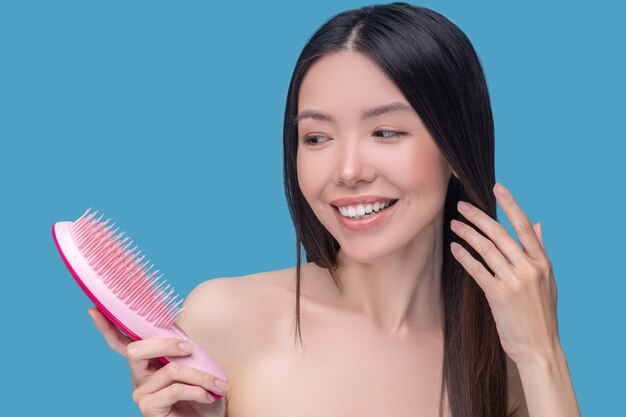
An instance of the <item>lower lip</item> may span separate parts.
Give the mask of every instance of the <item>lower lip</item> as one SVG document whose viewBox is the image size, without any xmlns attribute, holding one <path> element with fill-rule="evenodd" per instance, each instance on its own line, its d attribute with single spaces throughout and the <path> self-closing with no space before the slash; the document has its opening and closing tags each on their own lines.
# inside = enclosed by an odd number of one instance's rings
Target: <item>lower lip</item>
<svg viewBox="0 0 626 417">
<path fill-rule="evenodd" d="M 337 207 L 333 206 L 335 212 L 339 222 L 346 229 L 354 231 L 361 231 L 373 228 L 379 225 L 392 215 L 397 205 L 397 200 L 394 204 L 381 212 L 374 214 L 370 214 L 369 216 L 356 220 L 342 216 Z"/>
</svg>

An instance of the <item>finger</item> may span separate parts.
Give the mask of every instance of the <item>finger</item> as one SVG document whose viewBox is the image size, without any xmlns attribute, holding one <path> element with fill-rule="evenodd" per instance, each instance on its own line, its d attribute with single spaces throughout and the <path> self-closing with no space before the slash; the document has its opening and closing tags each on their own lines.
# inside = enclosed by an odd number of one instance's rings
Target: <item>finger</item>
<svg viewBox="0 0 626 417">
<path fill-rule="evenodd" d="M 215 398 L 200 387 L 187 385 L 180 383 L 175 383 L 155 393 L 139 397 L 137 403 L 143 416 L 162 415 L 168 413 L 173 405 L 180 401 L 195 401 L 208 404 L 214 402 Z"/>
<path fill-rule="evenodd" d="M 499 281 L 492 276 L 479 261 L 474 258 L 466 249 L 456 242 L 451 242 L 451 251 L 454 257 L 475 280 L 483 290 L 489 299 L 492 292 L 499 283 Z"/>
<path fill-rule="evenodd" d="M 505 258 L 500 251 L 498 247 L 495 246 L 493 242 L 483 236 L 472 227 L 462 222 L 452 219 L 451 226 L 452 231 L 462 238 L 479 253 L 487 264 L 499 279 L 510 279 L 513 275 L 513 271 Z M 485 270 L 490 276 L 492 275 Z"/>
<path fill-rule="evenodd" d="M 543 242 L 542 229 L 541 222 L 540 224 L 539 222 L 534 225 L 533 226 L 534 230 L 538 237 L 543 248 L 545 249 L 545 246 Z"/>
<path fill-rule="evenodd" d="M 186 356 L 191 353 L 192 347 L 189 343 L 181 339 L 167 338 L 160 339 L 148 339 L 135 341 L 127 345 L 126 352 L 132 377 L 132 381 L 133 387 L 137 387 L 141 382 L 154 373 L 150 366 L 150 359 L 166 356 Z"/>
<path fill-rule="evenodd" d="M 525 262 L 526 256 L 510 234 L 508 232 L 505 227 L 487 214 L 479 208 L 466 201 L 459 201 L 457 206 L 460 213 L 477 227 L 489 238 L 491 242 L 499 251 L 503 255 L 515 266 L 520 266 Z M 490 246 L 481 240 L 481 244 L 486 246 L 482 251 L 490 251 Z M 500 276 L 504 276 L 505 270 L 499 272 L 495 272 Z M 472 245 L 476 250 L 480 248 Z"/>
<path fill-rule="evenodd" d="M 515 230 L 519 240 L 527 255 L 534 260 L 542 260 L 544 257 L 544 252 L 540 242 L 529 219 L 519 206 L 511 194 L 501 183 L 497 183 L 493 189 L 495 195 L 503 210 L 512 224 Z"/>
<path fill-rule="evenodd" d="M 124 335 L 96 308 L 89 308 L 88 312 L 96 327 L 111 348 L 122 356 L 126 356 L 126 346 L 134 340 Z"/>
<path fill-rule="evenodd" d="M 171 362 L 157 371 L 136 390 L 138 395 L 145 395 L 157 392 L 176 382 L 180 382 L 190 385 L 199 386 L 208 391 L 214 392 L 221 395 L 225 394 L 225 390 L 217 386 L 216 381 L 218 378 L 210 374 L 185 365 Z"/>
</svg>

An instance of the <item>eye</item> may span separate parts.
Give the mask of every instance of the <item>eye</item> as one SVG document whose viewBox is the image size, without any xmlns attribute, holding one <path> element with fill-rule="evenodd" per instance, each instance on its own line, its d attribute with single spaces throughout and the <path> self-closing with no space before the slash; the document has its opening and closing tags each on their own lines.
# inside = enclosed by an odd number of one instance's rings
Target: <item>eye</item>
<svg viewBox="0 0 626 417">
<path fill-rule="evenodd" d="M 401 132 L 388 130 L 378 130 L 374 132 L 375 136 L 380 137 L 387 139 L 391 139 L 396 138 L 402 136 L 406 134 L 405 132 Z M 305 136 L 303 140 L 305 144 L 315 146 L 320 144 L 319 138 L 328 138 L 321 135 L 311 135 L 309 136 Z M 375 135 L 379 133 L 383 133 L 382 136 Z"/>
<path fill-rule="evenodd" d="M 312 135 L 310 136 L 305 136 L 304 141 L 305 144 L 309 144 L 314 146 L 319 144 L 320 143 L 315 141 L 319 138 L 325 138 L 325 136 L 317 135 Z"/>
<path fill-rule="evenodd" d="M 388 130 L 378 130 L 374 132 L 375 134 L 380 133 L 387 133 L 388 135 L 379 136 L 377 137 L 390 138 L 394 138 L 399 137 L 405 134 L 405 132 L 400 132 Z"/>
</svg>

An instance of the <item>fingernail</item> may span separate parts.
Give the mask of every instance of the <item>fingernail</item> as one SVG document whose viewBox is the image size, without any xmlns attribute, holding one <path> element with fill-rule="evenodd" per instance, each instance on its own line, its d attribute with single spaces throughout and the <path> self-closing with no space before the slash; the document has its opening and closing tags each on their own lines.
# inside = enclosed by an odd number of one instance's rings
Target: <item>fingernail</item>
<svg viewBox="0 0 626 417">
<path fill-rule="evenodd" d="M 186 342 L 182 342 L 178 343 L 178 345 L 179 350 L 186 353 L 191 353 L 193 349 L 192 345 L 190 343 Z"/>
<path fill-rule="evenodd" d="M 458 207 L 460 211 L 469 211 L 471 207 L 471 205 L 463 201 L 459 201 L 458 203 Z"/>
<path fill-rule="evenodd" d="M 222 390 L 227 390 L 228 386 L 228 384 L 224 381 L 219 379 L 215 379 L 215 385 Z"/>
<path fill-rule="evenodd" d="M 506 192 L 505 188 L 501 183 L 497 183 L 495 186 L 495 191 L 498 195 L 503 196 L 507 193 Z"/>
</svg>

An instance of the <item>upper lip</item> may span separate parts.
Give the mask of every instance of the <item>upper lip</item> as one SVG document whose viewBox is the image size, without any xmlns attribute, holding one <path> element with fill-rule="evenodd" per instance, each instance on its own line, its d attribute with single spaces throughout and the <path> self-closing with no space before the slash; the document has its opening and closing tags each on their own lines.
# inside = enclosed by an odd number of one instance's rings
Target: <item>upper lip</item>
<svg viewBox="0 0 626 417">
<path fill-rule="evenodd" d="M 330 201 L 330 204 L 337 206 L 345 206 L 361 204 L 365 204 L 379 202 L 381 203 L 387 201 L 396 199 L 383 196 L 373 195 L 361 195 L 359 196 L 349 196 L 340 198 Z"/>
</svg>

